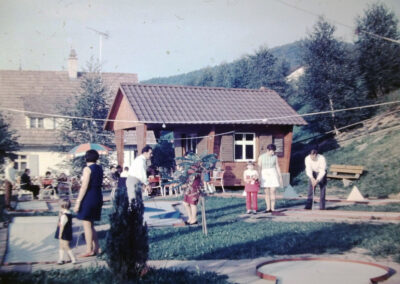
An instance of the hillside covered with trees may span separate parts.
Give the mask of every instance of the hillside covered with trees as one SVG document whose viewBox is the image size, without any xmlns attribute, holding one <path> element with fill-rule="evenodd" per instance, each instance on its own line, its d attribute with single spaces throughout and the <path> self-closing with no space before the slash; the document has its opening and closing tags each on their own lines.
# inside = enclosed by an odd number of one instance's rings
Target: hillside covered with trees
<svg viewBox="0 0 400 284">
<path fill-rule="evenodd" d="M 374 4 L 364 11 L 363 15 L 355 19 L 357 37 L 353 43 L 344 43 L 335 36 L 336 26 L 322 17 L 318 19 L 312 30 L 304 40 L 271 49 L 260 47 L 254 54 L 250 54 L 229 63 L 223 63 L 213 67 L 209 67 L 184 74 L 163 78 L 154 78 L 141 83 L 223 87 L 232 88 L 259 88 L 263 86 L 275 90 L 297 111 L 302 114 L 308 113 L 334 111 L 327 113 L 305 117 L 309 125 L 295 131 L 295 139 L 298 140 L 329 133 L 337 134 L 349 125 L 370 117 L 375 114 L 374 108 L 358 109 L 352 111 L 334 112 L 335 110 L 364 106 L 385 100 L 386 94 L 400 87 L 400 35 L 398 21 L 394 13 L 383 4 Z M 299 67 L 304 67 L 304 74 L 298 79 L 290 82 L 286 79 L 289 74 Z"/>
</svg>

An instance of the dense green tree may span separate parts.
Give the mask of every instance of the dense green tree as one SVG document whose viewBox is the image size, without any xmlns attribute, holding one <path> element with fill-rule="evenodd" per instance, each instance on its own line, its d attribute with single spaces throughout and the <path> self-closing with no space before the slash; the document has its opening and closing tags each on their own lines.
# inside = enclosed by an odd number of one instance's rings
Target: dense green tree
<svg viewBox="0 0 400 284">
<path fill-rule="evenodd" d="M 9 156 L 13 154 L 11 153 L 19 149 L 19 145 L 17 141 L 16 131 L 12 130 L 11 130 L 9 125 L 4 119 L 2 114 L 0 112 L 0 164 L 4 164 L 4 158 Z"/>
<path fill-rule="evenodd" d="M 213 84 L 214 78 L 213 78 L 214 76 L 212 71 L 211 68 L 207 68 L 205 69 L 204 69 L 200 76 L 198 78 L 195 83 L 198 86 L 212 86 Z"/>
<path fill-rule="evenodd" d="M 369 93 L 371 97 L 377 97 L 386 93 L 395 88 L 400 87 L 400 33 L 398 27 L 398 20 L 393 12 L 389 10 L 384 4 L 373 4 L 370 8 L 366 10 L 364 16 L 357 19 L 357 28 L 358 38 L 355 43 L 358 53 L 358 63 L 365 80 Z M 398 40 L 394 42 L 386 39 Z"/>
<path fill-rule="evenodd" d="M 226 63 L 222 63 L 215 68 L 214 82 L 214 86 L 219 87 L 223 87 L 227 88 L 231 87 L 232 83 L 232 72 L 231 67 L 230 65 Z"/>
<path fill-rule="evenodd" d="M 331 111 L 365 104 L 366 100 L 366 93 L 363 87 L 363 83 L 360 79 L 358 69 L 351 55 L 346 50 L 345 45 L 334 38 L 335 27 L 322 18 L 314 25 L 314 29 L 305 42 L 305 51 L 303 59 L 305 64 L 305 73 L 301 80 L 301 94 L 303 99 L 307 99 L 307 103 L 310 107 L 308 111 L 316 112 L 325 111 Z M 333 113 L 326 115 L 318 115 L 307 117 L 310 128 L 317 132 L 325 132 L 333 130 L 338 134 L 338 128 L 363 118 L 364 113 L 360 111 L 355 112 L 347 112 Z"/>
<path fill-rule="evenodd" d="M 159 139 L 157 143 L 153 149 L 153 155 L 151 161 L 152 166 L 164 168 L 169 172 L 174 168 L 175 164 L 175 155 L 174 146 L 171 141 L 174 139 L 173 132 L 167 131 L 162 131 Z"/>
<path fill-rule="evenodd" d="M 59 134 L 63 142 L 62 150 L 68 151 L 77 145 L 84 143 L 97 143 L 105 145 L 112 145 L 112 138 L 111 133 L 103 130 L 103 121 L 96 121 L 96 119 L 106 119 L 108 112 L 108 106 L 105 99 L 109 96 L 109 90 L 102 78 L 99 66 L 92 62 L 88 62 L 87 70 L 82 77 L 79 91 L 66 108 L 61 109 L 62 113 L 69 116 L 78 118 L 66 119 L 61 125 Z M 83 157 L 79 157 L 66 162 L 66 167 L 72 167 L 73 174 L 80 174 L 85 164 Z M 102 162 L 108 165 L 108 160 L 106 156 L 101 156 Z"/>
<path fill-rule="evenodd" d="M 271 78 L 273 77 L 274 67 L 277 60 L 270 52 L 267 48 L 260 48 L 255 54 L 248 57 L 250 62 L 250 66 L 249 70 L 251 79 L 247 87 L 252 88 L 259 88 L 263 86 L 266 87 L 271 85 Z"/>
<path fill-rule="evenodd" d="M 231 88 L 245 88 L 249 85 L 250 74 L 249 70 L 250 66 L 250 62 L 248 58 L 244 57 L 232 63 L 231 72 L 232 76 L 231 83 Z"/>
</svg>

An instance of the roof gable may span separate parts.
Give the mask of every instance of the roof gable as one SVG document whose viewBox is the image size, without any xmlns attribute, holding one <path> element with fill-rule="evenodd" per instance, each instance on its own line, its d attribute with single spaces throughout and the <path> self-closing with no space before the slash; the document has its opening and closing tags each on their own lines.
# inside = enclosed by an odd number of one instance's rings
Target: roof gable
<svg viewBox="0 0 400 284">
<path fill-rule="evenodd" d="M 85 74 L 79 71 L 77 79 L 70 79 L 67 71 L 28 71 L 6 70 L 0 70 L 0 100 L 2 108 L 34 112 L 40 113 L 38 114 L 26 114 L 29 116 L 43 117 L 43 113 L 52 114 L 60 114 L 59 106 L 74 106 L 73 98 L 79 93 L 81 78 Z M 11 126 L 11 128 L 17 130 L 18 137 L 18 142 L 23 145 L 53 145 L 60 142 L 57 138 L 56 130 L 44 129 L 30 129 L 26 127 L 25 113 L 19 112 L 11 112 L 2 110 Z M 105 83 L 110 89 L 110 95 L 109 102 L 117 91 L 121 82 L 127 82 L 138 83 L 137 74 L 121 73 L 100 73 Z"/>
</svg>

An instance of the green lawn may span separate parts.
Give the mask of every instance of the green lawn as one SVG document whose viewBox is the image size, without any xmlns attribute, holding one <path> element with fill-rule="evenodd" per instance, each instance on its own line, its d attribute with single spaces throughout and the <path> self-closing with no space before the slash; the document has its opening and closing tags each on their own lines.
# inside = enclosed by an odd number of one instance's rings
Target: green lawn
<svg viewBox="0 0 400 284">
<path fill-rule="evenodd" d="M 371 224 L 356 224 L 311 222 L 273 222 L 266 219 L 256 223 L 246 222 L 237 216 L 244 213 L 245 209 L 244 199 L 211 197 L 207 199 L 207 212 L 208 236 L 203 235 L 201 226 L 195 227 L 149 229 L 150 259 L 238 259 L 253 258 L 274 255 L 284 255 L 310 253 L 340 253 L 348 251 L 356 247 L 361 247 L 370 251 L 371 255 L 384 257 L 389 256 L 393 257 L 400 263 L 400 225 L 386 224 L 379 225 Z M 263 201 L 259 199 L 259 204 L 263 206 Z M 277 207 L 282 207 L 280 200 Z"/>
</svg>

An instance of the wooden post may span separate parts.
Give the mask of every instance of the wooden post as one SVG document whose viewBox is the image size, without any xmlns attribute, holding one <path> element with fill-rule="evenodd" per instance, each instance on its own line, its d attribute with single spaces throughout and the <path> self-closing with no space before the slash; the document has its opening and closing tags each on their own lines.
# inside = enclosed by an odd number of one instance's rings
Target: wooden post
<svg viewBox="0 0 400 284">
<path fill-rule="evenodd" d="M 115 130 L 115 141 L 117 153 L 117 161 L 119 166 L 123 167 L 124 163 L 124 130 L 122 129 L 118 130 Z"/>
<path fill-rule="evenodd" d="M 215 127 L 212 127 L 212 128 L 208 135 L 209 137 L 207 139 L 207 153 L 210 154 L 214 153 L 214 148 L 215 132 Z"/>
<path fill-rule="evenodd" d="M 142 150 L 146 145 L 147 127 L 147 125 L 143 124 L 142 125 L 138 125 L 136 128 L 137 147 L 137 148 L 139 156 L 140 155 Z"/>
<path fill-rule="evenodd" d="M 201 196 L 200 198 L 201 208 L 202 222 L 202 226 L 203 234 L 208 235 L 207 226 L 206 218 L 205 205 L 205 200 L 204 196 Z"/>
</svg>

